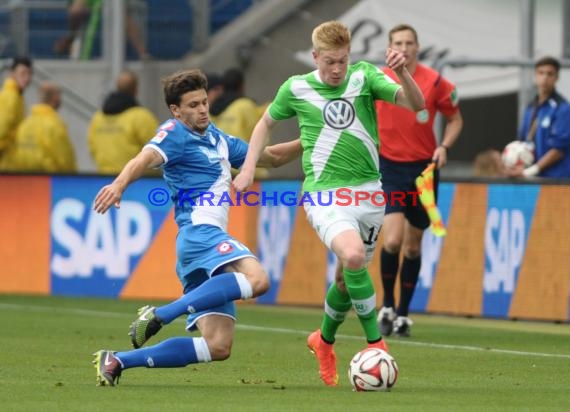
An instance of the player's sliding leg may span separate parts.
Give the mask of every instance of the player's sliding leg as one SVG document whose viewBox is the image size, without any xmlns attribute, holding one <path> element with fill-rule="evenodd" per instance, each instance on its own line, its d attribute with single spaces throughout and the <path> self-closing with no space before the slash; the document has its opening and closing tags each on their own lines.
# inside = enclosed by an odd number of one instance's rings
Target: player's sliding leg
<svg viewBox="0 0 570 412">
<path fill-rule="evenodd" d="M 161 307 L 147 307 L 139 309 L 139 316 L 131 326 L 129 334 L 134 348 L 140 348 L 152 336 L 158 332 L 163 325 L 168 324 L 181 315 L 202 311 L 213 307 L 220 306 L 228 302 L 240 299 L 247 299 L 254 296 L 253 289 L 245 274 L 237 272 L 235 273 L 222 273 L 211 278 L 198 287 L 174 301 Z"/>
<path fill-rule="evenodd" d="M 135 348 L 141 347 L 153 334 L 149 329 L 152 324 L 149 319 L 153 319 L 161 325 L 168 324 L 178 317 L 185 314 L 199 312 L 240 299 L 247 299 L 258 296 L 266 292 L 269 287 L 269 280 L 264 270 L 256 259 L 250 257 L 246 257 L 225 266 L 224 270 L 243 269 L 243 271 L 221 273 L 210 278 L 178 299 L 166 305 L 155 308 L 150 308 L 140 313 L 138 318 L 132 323 L 130 334 L 132 343 Z M 153 333 L 158 332 L 159 328 Z"/>
<path fill-rule="evenodd" d="M 123 370 L 135 367 L 161 368 L 178 367 L 183 367 L 191 363 L 208 362 L 212 360 L 204 338 L 174 337 L 149 347 L 123 352 L 119 352 L 103 350 L 96 353 L 94 363 L 97 370 L 97 386 L 103 386 L 107 385 L 114 386 L 121 374 Z"/>
<path fill-rule="evenodd" d="M 203 337 L 174 337 L 149 347 L 124 352 L 104 350 L 99 351 L 94 354 L 95 358 L 93 362 L 97 371 L 97 386 L 114 386 L 124 370 L 137 367 L 158 368 L 185 367 L 189 364 L 208 362 L 227 359 L 230 355 L 235 327 L 235 309 L 233 304 L 215 308 L 210 312 L 199 313 L 189 316 L 188 330 L 194 330 L 197 326 Z"/>
</svg>

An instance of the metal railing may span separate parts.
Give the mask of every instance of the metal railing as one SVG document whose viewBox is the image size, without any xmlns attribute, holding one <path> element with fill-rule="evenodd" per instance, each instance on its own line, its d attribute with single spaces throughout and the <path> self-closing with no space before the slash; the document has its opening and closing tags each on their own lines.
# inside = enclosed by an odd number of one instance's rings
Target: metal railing
<svg viewBox="0 0 570 412">
<path fill-rule="evenodd" d="M 10 11 L 10 35 L 15 45 L 16 50 L 18 54 L 25 55 L 29 55 L 29 35 L 30 31 L 29 22 L 29 13 L 32 9 L 55 10 L 67 10 L 68 4 L 66 0 L 12 0 L 0 5 L 5 10 Z"/>
</svg>

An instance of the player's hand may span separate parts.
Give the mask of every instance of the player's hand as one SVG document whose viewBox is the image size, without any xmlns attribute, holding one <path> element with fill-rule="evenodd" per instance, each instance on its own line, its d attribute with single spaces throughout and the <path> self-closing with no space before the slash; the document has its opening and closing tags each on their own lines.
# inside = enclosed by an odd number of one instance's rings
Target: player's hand
<svg viewBox="0 0 570 412">
<path fill-rule="evenodd" d="M 120 208 L 120 201 L 122 196 L 122 192 L 116 185 L 110 184 L 111 185 L 104 186 L 95 197 L 93 208 L 97 213 L 104 214 L 113 204 L 116 208 Z"/>
<path fill-rule="evenodd" d="M 401 73 L 405 67 L 406 59 L 403 53 L 393 49 L 387 47 L 386 54 L 386 65 L 397 73 Z"/>
<path fill-rule="evenodd" d="M 443 167 L 447 162 L 447 151 L 444 147 L 440 146 L 435 149 L 435 150 L 432 157 L 432 162 L 436 163 L 436 166 L 438 169 Z"/>
<path fill-rule="evenodd" d="M 517 166 L 509 167 L 505 168 L 505 173 L 507 176 L 512 178 L 523 177 L 523 173 L 524 167 L 523 165 L 519 165 Z"/>
<path fill-rule="evenodd" d="M 232 183 L 232 185 L 237 192 L 243 192 L 247 190 L 253 183 L 254 179 L 254 173 L 250 173 L 245 171 L 241 171 L 234 179 Z"/>
</svg>

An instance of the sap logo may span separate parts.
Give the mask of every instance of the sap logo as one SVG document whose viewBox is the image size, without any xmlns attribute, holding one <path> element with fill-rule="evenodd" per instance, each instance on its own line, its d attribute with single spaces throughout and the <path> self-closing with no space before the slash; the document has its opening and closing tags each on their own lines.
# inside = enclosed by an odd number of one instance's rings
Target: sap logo
<svg viewBox="0 0 570 412">
<path fill-rule="evenodd" d="M 53 208 L 51 219 L 51 225 L 52 235 L 57 245 L 66 250 L 64 254 L 54 253 L 51 263 L 51 270 L 55 276 L 63 278 L 89 278 L 95 269 L 103 269 L 107 277 L 113 279 L 123 279 L 128 277 L 130 272 L 130 261 L 132 257 L 142 254 L 146 249 L 151 241 L 152 229 L 152 221 L 148 210 L 138 202 L 122 201 L 120 209 L 116 210 L 116 218 L 114 223 L 109 212 L 102 215 L 96 213 L 79 200 L 71 198 L 66 198 L 59 201 Z M 80 233 L 77 228 L 86 220 L 84 234 Z"/>
<path fill-rule="evenodd" d="M 517 209 L 503 209 L 491 208 L 488 213 L 485 231 L 485 251 L 488 262 L 486 265 L 484 277 L 484 290 L 487 292 L 497 292 L 502 291 L 506 293 L 512 293 L 515 287 L 516 273 L 522 261 L 524 253 L 526 241 L 525 236 L 525 220 L 522 211 Z"/>
<path fill-rule="evenodd" d="M 422 239 L 421 252 L 422 261 L 421 262 L 421 267 L 419 277 L 419 281 L 422 287 L 429 290 L 432 287 L 437 265 L 440 257 L 443 238 L 435 236 L 430 230 L 426 230 Z"/>
<path fill-rule="evenodd" d="M 258 250 L 261 258 L 261 262 L 272 280 L 279 281 L 283 278 L 283 270 L 288 252 L 291 233 L 291 218 L 288 206 L 262 206 L 259 211 L 258 242 Z"/>
</svg>

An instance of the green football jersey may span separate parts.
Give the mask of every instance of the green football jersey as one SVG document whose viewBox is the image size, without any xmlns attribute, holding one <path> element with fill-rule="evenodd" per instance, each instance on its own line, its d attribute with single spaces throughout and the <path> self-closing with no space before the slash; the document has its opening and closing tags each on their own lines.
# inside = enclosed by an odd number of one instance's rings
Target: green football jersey
<svg viewBox="0 0 570 412">
<path fill-rule="evenodd" d="M 315 191 L 348 186 L 354 186 L 379 179 L 378 134 L 375 105 L 375 100 L 384 100 L 394 103 L 397 90 L 401 87 L 386 76 L 377 68 L 368 62 L 360 62 L 348 67 L 345 81 L 337 87 L 329 86 L 321 81 L 317 70 L 310 73 L 291 77 L 280 87 L 269 109 L 270 116 L 275 120 L 282 120 L 297 116 L 303 149 L 302 164 L 305 178 L 303 191 Z"/>
</svg>

